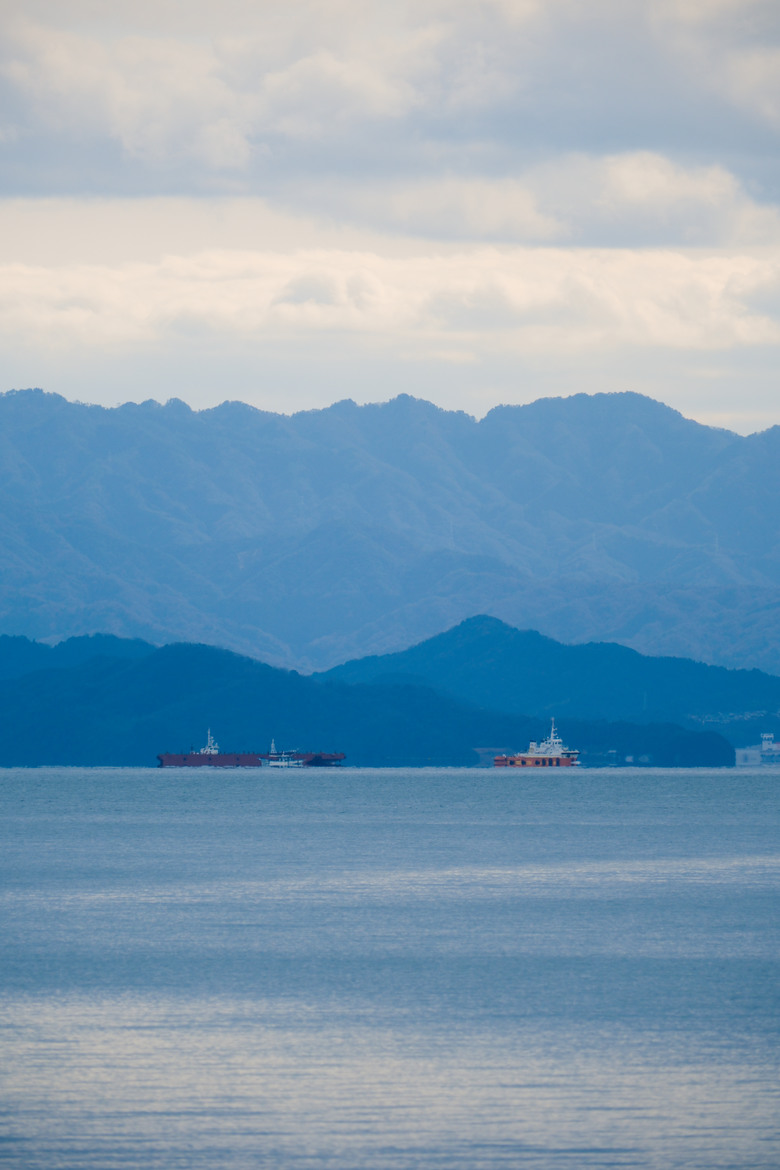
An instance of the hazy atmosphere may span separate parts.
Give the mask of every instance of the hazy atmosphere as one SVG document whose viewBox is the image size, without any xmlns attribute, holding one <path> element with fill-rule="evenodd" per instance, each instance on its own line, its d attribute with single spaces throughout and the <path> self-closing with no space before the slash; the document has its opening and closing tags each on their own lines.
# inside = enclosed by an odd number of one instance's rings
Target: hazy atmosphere
<svg viewBox="0 0 780 1170">
<path fill-rule="evenodd" d="M 579 391 L 634 390 L 665 402 L 702 422 L 748 433 L 780 422 L 775 373 L 780 342 L 780 8 L 763 0 L 500 0 L 397 3 L 212 3 L 9 0 L 0 13 L 2 304 L 0 347 L 5 389 L 37 385 L 88 403 L 180 397 L 197 408 L 233 398 L 286 413 L 351 397 L 360 402 L 384 400 L 401 390 L 480 416 L 493 406 Z"/>
<path fill-rule="evenodd" d="M 0 0 L 0 1161 L 7 1170 L 776 1170 L 780 1165 L 780 918 L 780 366 L 780 3 L 771 0 Z"/>
</svg>

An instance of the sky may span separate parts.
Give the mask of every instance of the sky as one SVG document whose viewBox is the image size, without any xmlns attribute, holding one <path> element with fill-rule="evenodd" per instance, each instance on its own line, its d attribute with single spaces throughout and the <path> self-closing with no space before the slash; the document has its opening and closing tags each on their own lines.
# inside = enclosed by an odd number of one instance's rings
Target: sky
<svg viewBox="0 0 780 1170">
<path fill-rule="evenodd" d="M 337 400 L 382 401 L 403 391 L 480 417 L 494 405 L 583 392 L 631 390 L 646 393 L 706 423 L 748 433 L 780 422 L 780 3 L 759 0 L 288 0 L 0 0 L 0 390 L 36 386 L 90 403 L 180 397 L 198 409 L 232 398 L 283 413 L 325 406 Z"/>
</svg>

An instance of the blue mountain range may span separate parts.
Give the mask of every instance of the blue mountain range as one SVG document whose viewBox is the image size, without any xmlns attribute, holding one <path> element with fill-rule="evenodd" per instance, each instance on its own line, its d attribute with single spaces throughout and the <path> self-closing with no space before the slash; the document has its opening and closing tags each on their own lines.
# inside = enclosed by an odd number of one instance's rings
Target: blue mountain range
<svg viewBox="0 0 780 1170">
<path fill-rule="evenodd" d="M 633 393 L 584 395 L 493 409 L 482 421 L 402 395 L 386 404 L 359 406 L 350 401 L 290 416 L 267 413 L 233 401 L 197 413 L 178 400 L 103 409 L 33 390 L 0 395 L 0 631 L 50 641 L 101 632 L 153 642 L 190 641 L 221 645 L 276 665 L 322 671 L 355 657 L 397 651 L 482 613 L 565 642 L 612 641 L 649 653 L 780 673 L 780 427 L 747 437 L 697 424 L 659 403 Z"/>
</svg>

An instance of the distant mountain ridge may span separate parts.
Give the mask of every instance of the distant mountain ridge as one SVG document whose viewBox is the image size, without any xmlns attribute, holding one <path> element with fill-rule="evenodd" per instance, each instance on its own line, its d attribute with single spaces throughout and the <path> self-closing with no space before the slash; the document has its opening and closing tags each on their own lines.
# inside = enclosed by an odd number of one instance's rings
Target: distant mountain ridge
<svg viewBox="0 0 780 1170">
<path fill-rule="evenodd" d="M 156 642 L 208 641 L 282 665 L 321 670 L 365 652 L 385 653 L 437 633 L 478 612 L 566 641 L 617 641 L 647 652 L 780 671 L 780 427 L 745 438 L 687 420 L 674 410 L 636 394 L 582 395 L 494 409 L 481 421 L 403 395 L 382 405 L 357 406 L 349 401 L 287 417 L 232 402 L 198 413 L 177 401 L 107 408 L 77 404 L 37 390 L 0 395 L 0 631 L 50 640 L 100 631 Z"/>
</svg>

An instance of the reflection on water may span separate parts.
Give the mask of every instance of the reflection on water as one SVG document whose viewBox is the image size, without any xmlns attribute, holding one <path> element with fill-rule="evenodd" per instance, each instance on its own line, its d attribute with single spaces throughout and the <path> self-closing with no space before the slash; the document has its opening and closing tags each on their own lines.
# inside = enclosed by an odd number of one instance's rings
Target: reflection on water
<svg viewBox="0 0 780 1170">
<path fill-rule="evenodd" d="M 80 1170 L 277 1167 L 347 1170 L 517 1167 L 776 1168 L 780 1163 L 777 1135 L 778 802 L 775 782 L 759 774 L 595 772 L 541 781 L 477 771 L 345 772 L 337 776 L 189 775 L 115 770 L 44 769 L 0 773 L 2 806 L 2 1132 L 0 1161 L 15 1168 Z"/>
</svg>

